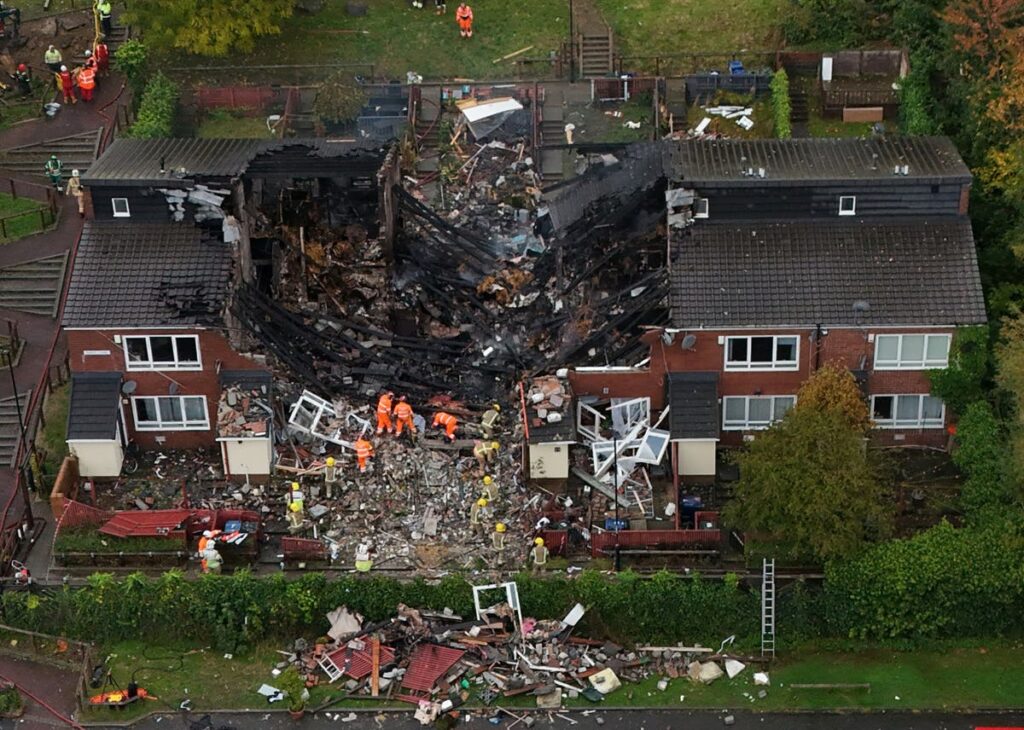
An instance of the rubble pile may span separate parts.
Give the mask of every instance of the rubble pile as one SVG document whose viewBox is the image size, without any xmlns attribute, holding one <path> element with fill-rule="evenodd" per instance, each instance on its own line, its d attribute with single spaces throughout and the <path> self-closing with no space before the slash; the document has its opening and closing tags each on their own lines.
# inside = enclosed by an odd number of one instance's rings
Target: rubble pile
<svg viewBox="0 0 1024 730">
<path fill-rule="evenodd" d="M 263 437 L 267 435 L 269 421 L 274 414 L 266 401 L 268 395 L 257 388 L 244 389 L 238 386 L 230 386 L 222 390 L 218 405 L 217 426 L 219 436 L 238 438 Z"/>
<path fill-rule="evenodd" d="M 546 423 L 552 424 L 561 422 L 572 417 L 571 410 L 571 397 L 561 379 L 556 376 L 534 378 L 525 397 L 530 427 L 538 427 Z"/>
</svg>

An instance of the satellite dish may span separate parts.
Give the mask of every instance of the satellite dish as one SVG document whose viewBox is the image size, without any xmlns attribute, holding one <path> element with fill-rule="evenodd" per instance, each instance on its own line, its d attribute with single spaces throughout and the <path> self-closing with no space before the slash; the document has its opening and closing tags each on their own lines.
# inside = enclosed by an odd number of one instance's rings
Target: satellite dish
<svg viewBox="0 0 1024 730">
<path fill-rule="evenodd" d="M 871 308 L 869 303 L 864 300 L 858 300 L 853 303 L 852 307 L 854 312 L 859 313 L 865 313 L 869 312 Z"/>
<path fill-rule="evenodd" d="M 179 387 L 177 383 L 171 382 L 168 387 L 168 393 L 171 395 L 176 395 L 179 391 Z"/>
<path fill-rule="evenodd" d="M 667 346 L 671 345 L 674 338 L 673 334 L 667 330 L 664 330 L 661 335 L 662 342 Z"/>
<path fill-rule="evenodd" d="M 695 335 L 691 334 L 687 334 L 681 341 L 681 346 L 683 350 L 692 350 L 696 343 L 697 339 Z"/>
<path fill-rule="evenodd" d="M 121 387 L 121 392 L 126 395 L 129 395 L 135 392 L 137 388 L 137 381 L 132 380 L 128 380 L 123 383 Z"/>
</svg>

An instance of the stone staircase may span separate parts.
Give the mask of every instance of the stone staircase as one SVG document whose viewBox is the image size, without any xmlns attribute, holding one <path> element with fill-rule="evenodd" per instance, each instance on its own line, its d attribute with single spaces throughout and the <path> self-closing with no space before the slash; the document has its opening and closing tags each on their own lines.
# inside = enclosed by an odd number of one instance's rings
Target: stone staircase
<svg viewBox="0 0 1024 730">
<path fill-rule="evenodd" d="M 806 92 L 791 87 L 789 93 L 791 112 L 791 123 L 795 124 L 800 123 L 805 123 L 809 121 L 809 107 L 808 96 Z"/>
<path fill-rule="evenodd" d="M 63 172 L 67 178 L 73 169 L 78 169 L 83 175 L 97 157 L 103 128 L 101 127 L 96 130 L 7 149 L 0 152 L 0 168 L 14 172 L 44 176 L 44 164 L 51 155 L 56 154 L 63 164 Z"/>
<path fill-rule="evenodd" d="M 14 453 L 20 434 L 20 427 L 17 404 L 14 397 L 0 399 L 0 467 L 8 467 L 13 466 Z M 24 416 L 30 397 L 30 392 L 25 392 L 18 397 L 21 403 L 21 411 Z"/>
<path fill-rule="evenodd" d="M 612 35 L 610 31 L 603 33 L 582 34 L 579 43 L 579 62 L 580 74 L 582 78 L 604 77 L 609 75 L 613 69 L 613 42 Z"/>
<path fill-rule="evenodd" d="M 67 259 L 67 253 L 24 262 L 0 269 L 0 307 L 51 317 L 56 316 L 63 284 Z"/>
</svg>

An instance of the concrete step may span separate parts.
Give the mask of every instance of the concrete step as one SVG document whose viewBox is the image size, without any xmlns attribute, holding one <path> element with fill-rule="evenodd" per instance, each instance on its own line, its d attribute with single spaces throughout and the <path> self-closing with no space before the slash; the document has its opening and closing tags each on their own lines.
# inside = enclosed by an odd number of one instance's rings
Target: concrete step
<svg viewBox="0 0 1024 730">
<path fill-rule="evenodd" d="M 20 425 L 18 419 L 18 413 L 14 396 L 0 400 L 0 466 L 6 467 L 11 466 L 15 448 L 20 435 Z M 31 393 L 30 391 L 19 395 L 23 413 L 28 403 Z"/>
</svg>

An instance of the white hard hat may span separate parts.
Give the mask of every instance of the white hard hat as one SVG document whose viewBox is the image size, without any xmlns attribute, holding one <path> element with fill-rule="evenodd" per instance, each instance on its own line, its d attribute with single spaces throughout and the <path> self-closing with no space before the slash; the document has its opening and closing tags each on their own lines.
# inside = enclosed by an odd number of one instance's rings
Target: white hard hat
<svg viewBox="0 0 1024 730">
<path fill-rule="evenodd" d="M 84 52 L 84 56 L 87 57 L 93 56 L 92 55 L 92 51 L 88 49 L 87 48 Z"/>
<path fill-rule="evenodd" d="M 81 174 L 80 173 L 78 169 L 73 169 L 72 172 L 72 176 L 77 177 Z"/>
<path fill-rule="evenodd" d="M 64 72 L 68 71 L 68 69 L 66 65 L 62 65 L 61 67 L 61 71 Z"/>
<path fill-rule="evenodd" d="M 202 532 L 203 536 L 203 537 L 208 538 L 212 537 L 213 533 L 209 530 L 206 530 Z M 75 171 L 75 174 L 77 174 L 77 171 Z"/>
</svg>

